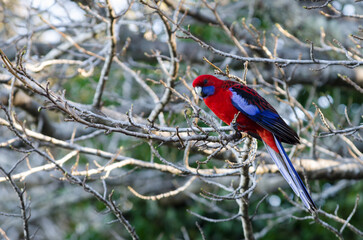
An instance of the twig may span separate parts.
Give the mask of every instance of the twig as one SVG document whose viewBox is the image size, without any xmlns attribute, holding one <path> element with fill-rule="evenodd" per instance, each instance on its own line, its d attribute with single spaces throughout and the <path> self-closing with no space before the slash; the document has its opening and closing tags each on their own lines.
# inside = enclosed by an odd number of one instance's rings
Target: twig
<svg viewBox="0 0 363 240">
<path fill-rule="evenodd" d="M 187 210 L 189 213 L 203 220 L 214 223 L 225 222 L 227 222 L 238 218 L 241 217 L 241 214 L 238 214 L 234 215 L 231 217 L 223 219 L 214 219 L 206 217 L 189 210 Z"/>
<path fill-rule="evenodd" d="M 338 74 L 338 77 L 342 79 L 342 80 L 346 82 L 352 86 L 359 92 L 363 94 L 363 88 L 361 87 L 353 81 L 348 77 L 344 75 Z"/>
<path fill-rule="evenodd" d="M 5 240 L 10 240 L 7 235 L 5 231 L 0 227 L 0 233 Z"/>
<path fill-rule="evenodd" d="M 343 237 L 339 231 L 335 228 L 324 221 L 317 217 L 313 218 L 312 216 L 308 216 L 307 219 L 312 219 L 312 217 L 315 221 L 316 222 L 333 233 L 338 239 L 343 240 Z"/>
<path fill-rule="evenodd" d="M 157 11 L 158 14 L 163 23 L 167 33 L 168 37 L 168 43 L 170 58 L 170 64 L 171 66 L 169 72 L 166 72 L 167 79 L 166 83 L 167 87 L 165 90 L 163 95 L 160 100 L 150 114 L 148 118 L 149 122 L 154 122 L 156 118 L 160 113 L 169 101 L 171 96 L 171 92 L 170 88 L 173 88 L 178 75 L 179 67 L 178 55 L 177 50 L 176 33 L 175 31 L 168 21 L 168 18 L 165 13 L 160 12 L 162 11 Z M 177 23 L 177 17 L 180 10 L 178 7 L 175 11 L 173 21 Z M 160 125 L 165 125 L 165 122 L 161 122 Z M 149 5 L 142 1 L 143 4 Z M 163 66 L 163 64 L 160 65 Z M 155 8 L 158 9 L 160 8 Z"/>
<path fill-rule="evenodd" d="M 104 63 L 96 90 L 93 100 L 93 102 L 92 106 L 97 109 L 100 108 L 102 95 L 104 91 L 105 86 L 109 76 L 109 74 L 113 60 L 114 57 L 116 53 L 116 49 L 117 39 L 115 31 L 115 26 L 117 18 L 109 0 L 106 0 L 107 10 L 107 15 L 108 19 L 107 23 L 108 27 L 107 30 L 107 34 L 110 40 L 108 50 L 107 56 Z"/>
<path fill-rule="evenodd" d="M 329 136 L 341 134 L 345 135 L 349 135 L 353 134 L 361 129 L 363 129 L 363 125 L 358 125 L 360 126 L 351 127 L 339 130 L 330 130 L 330 132 L 328 133 L 320 133 L 319 136 L 323 137 L 327 137 Z"/>
<path fill-rule="evenodd" d="M 7 173 L 0 165 L 0 170 L 5 176 L 8 182 L 9 182 L 16 193 L 20 202 L 21 216 L 21 217 L 23 221 L 23 227 L 24 239 L 29 240 L 30 240 L 29 226 L 30 212 L 26 199 L 24 196 L 26 192 L 26 188 L 20 189 L 13 180 L 11 175 L 11 171 Z M 11 169 L 15 169 L 15 167 L 22 159 L 15 164 L 15 166 Z"/>
<path fill-rule="evenodd" d="M 137 197 L 146 200 L 154 200 L 152 201 L 163 199 L 161 198 L 166 198 L 174 196 L 180 193 L 185 191 L 192 183 L 196 178 L 196 176 L 193 176 L 182 186 L 174 190 L 164 193 L 152 196 L 145 196 L 137 192 L 130 186 L 128 186 L 128 189 Z"/>
<path fill-rule="evenodd" d="M 202 240 L 206 240 L 204 233 L 201 227 L 197 221 L 196 223 L 195 223 L 198 229 L 201 234 Z"/>
<path fill-rule="evenodd" d="M 333 1 L 334 0 L 326 0 L 324 4 L 316 6 L 304 6 L 304 8 L 308 10 L 320 8 L 324 8 L 325 7 Z"/>
<path fill-rule="evenodd" d="M 326 212 L 321 210 L 318 210 L 319 215 L 324 215 L 324 216 L 334 220 L 335 221 L 341 223 L 346 224 L 347 227 L 356 234 L 360 236 L 363 236 L 363 231 L 362 231 L 358 229 L 354 226 L 352 225 L 344 219 L 341 218 L 337 216 Z"/>
<path fill-rule="evenodd" d="M 301 60 L 293 59 L 273 58 L 275 59 L 256 57 L 245 57 L 225 52 L 214 47 L 206 43 L 198 38 L 188 31 L 178 25 L 178 29 L 184 33 L 186 38 L 190 39 L 198 43 L 202 47 L 218 55 L 225 57 L 231 58 L 243 62 L 247 61 L 251 63 L 261 63 L 278 64 L 284 67 L 295 64 L 306 65 L 312 65 L 316 64 L 327 65 L 331 66 L 334 65 L 338 65 L 356 67 L 363 65 L 363 61 L 353 60 L 335 60 L 315 59 L 315 61 L 312 60 L 302 59 Z"/>
<path fill-rule="evenodd" d="M 344 230 L 355 213 L 357 209 L 360 198 L 360 196 L 358 193 L 357 195 L 354 207 L 352 211 L 341 228 L 339 232 L 341 233 L 339 234 L 342 234 Z"/>
</svg>

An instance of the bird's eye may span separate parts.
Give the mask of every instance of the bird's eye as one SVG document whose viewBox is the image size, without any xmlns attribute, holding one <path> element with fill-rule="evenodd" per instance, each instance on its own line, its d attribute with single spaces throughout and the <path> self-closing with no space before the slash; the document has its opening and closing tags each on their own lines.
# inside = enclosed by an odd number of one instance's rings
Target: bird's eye
<svg viewBox="0 0 363 240">
<path fill-rule="evenodd" d="M 206 79 L 204 79 L 203 83 L 204 85 L 207 84 L 208 80 Z"/>
</svg>

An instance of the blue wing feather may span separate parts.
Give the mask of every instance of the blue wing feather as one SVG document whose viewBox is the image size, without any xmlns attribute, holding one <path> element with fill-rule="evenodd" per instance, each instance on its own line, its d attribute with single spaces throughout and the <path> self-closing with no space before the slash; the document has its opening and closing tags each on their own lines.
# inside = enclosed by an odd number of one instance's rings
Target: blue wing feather
<svg viewBox="0 0 363 240">
<path fill-rule="evenodd" d="M 276 136 L 283 142 L 294 144 L 299 143 L 299 138 L 294 130 L 293 130 L 288 126 L 271 105 L 254 90 L 245 86 L 239 84 L 229 88 L 232 93 L 232 97 L 231 99 L 232 103 L 239 111 L 258 124 L 264 128 L 268 130 Z"/>
</svg>

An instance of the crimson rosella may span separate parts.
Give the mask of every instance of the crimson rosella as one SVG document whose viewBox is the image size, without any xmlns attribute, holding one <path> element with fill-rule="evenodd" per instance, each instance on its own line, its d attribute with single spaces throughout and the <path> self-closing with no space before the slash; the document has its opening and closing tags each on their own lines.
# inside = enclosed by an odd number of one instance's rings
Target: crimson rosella
<svg viewBox="0 0 363 240">
<path fill-rule="evenodd" d="M 246 86 L 233 81 L 221 80 L 211 75 L 202 75 L 193 80 L 193 86 L 196 92 L 204 101 L 207 106 L 223 121 L 228 125 L 232 124 L 236 131 L 243 131 L 263 142 L 269 153 L 282 175 L 289 184 L 297 196 L 299 196 L 308 210 L 312 212 L 318 210 L 302 181 L 293 166 L 281 143 L 297 144 L 300 143 L 297 133 L 285 123 L 274 108 L 262 97 L 254 90 Z"/>
</svg>

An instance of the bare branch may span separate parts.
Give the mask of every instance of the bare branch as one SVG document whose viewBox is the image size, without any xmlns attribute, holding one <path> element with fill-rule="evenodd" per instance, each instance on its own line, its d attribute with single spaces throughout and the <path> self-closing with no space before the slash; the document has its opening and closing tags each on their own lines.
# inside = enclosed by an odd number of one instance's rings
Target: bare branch
<svg viewBox="0 0 363 240">
<path fill-rule="evenodd" d="M 172 191 L 170 191 L 166 193 L 159 194 L 154 196 L 145 196 L 140 194 L 135 191 L 132 187 L 128 186 L 128 189 L 136 196 L 142 199 L 147 200 L 159 200 L 163 198 L 166 198 L 177 195 L 178 194 L 185 191 L 192 183 L 196 178 L 197 177 L 193 176 L 182 186 Z"/>
<path fill-rule="evenodd" d="M 101 98 L 104 91 L 105 85 L 108 78 L 111 67 L 113 60 L 114 57 L 116 53 L 116 49 L 117 39 L 115 31 L 115 27 L 117 19 L 114 11 L 111 5 L 109 0 L 106 0 L 107 10 L 107 16 L 109 20 L 107 22 L 108 27 L 107 30 L 107 34 L 110 40 L 108 50 L 108 54 L 105 60 L 104 66 L 103 66 L 96 91 L 94 96 L 93 103 L 93 107 L 98 108 L 100 108 L 101 102 Z"/>
</svg>

